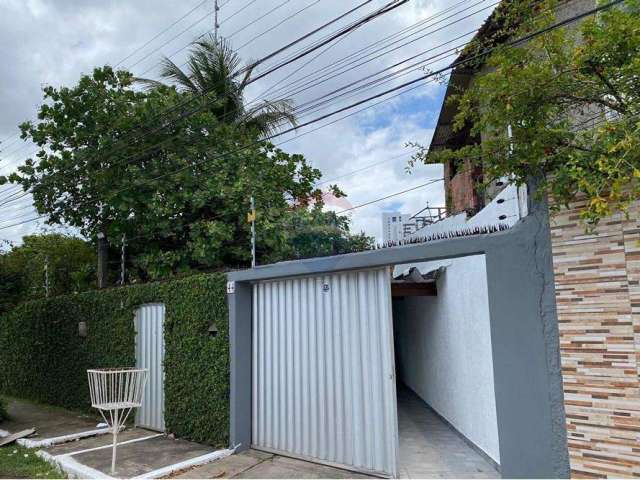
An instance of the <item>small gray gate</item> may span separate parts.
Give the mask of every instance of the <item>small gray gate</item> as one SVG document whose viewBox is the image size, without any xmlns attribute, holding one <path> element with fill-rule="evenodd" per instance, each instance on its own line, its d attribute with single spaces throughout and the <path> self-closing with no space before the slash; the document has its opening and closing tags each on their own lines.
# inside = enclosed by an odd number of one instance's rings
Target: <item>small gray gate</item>
<svg viewBox="0 0 640 480">
<path fill-rule="evenodd" d="M 163 367 L 164 357 L 164 334 L 163 329 L 165 314 L 165 306 L 161 304 L 148 304 L 140 307 L 135 313 L 135 337 L 136 367 L 149 369 L 149 374 L 142 400 L 142 404 L 136 414 L 136 425 L 142 427 L 159 431 L 165 431 L 164 408 L 164 371 Z"/>
</svg>

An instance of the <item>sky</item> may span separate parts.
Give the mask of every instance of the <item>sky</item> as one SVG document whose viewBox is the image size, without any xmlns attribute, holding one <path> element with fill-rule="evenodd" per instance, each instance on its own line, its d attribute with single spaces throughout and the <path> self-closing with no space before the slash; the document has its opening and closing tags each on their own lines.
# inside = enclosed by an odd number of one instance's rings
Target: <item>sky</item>
<svg viewBox="0 0 640 480">
<path fill-rule="evenodd" d="M 34 118 L 42 99 L 42 86 L 75 86 L 81 74 L 90 73 L 94 67 L 108 64 L 128 69 L 138 76 L 157 78 L 158 62 L 164 54 L 179 65 L 183 63 L 193 39 L 214 29 L 213 0 L 0 0 L 0 52 L 5 60 L 0 77 L 0 144 L 0 175 L 9 174 L 36 149 L 18 138 L 18 123 Z M 429 145 L 442 103 L 445 86 L 434 81 L 423 81 L 272 140 L 288 153 L 302 153 L 312 165 L 322 170 L 323 180 L 339 186 L 348 196 L 337 203 L 328 197 L 328 207 L 339 212 L 348 208 L 353 230 L 381 238 L 381 212 L 392 211 L 415 214 L 427 205 L 444 206 L 442 166 L 422 164 L 407 172 L 411 149 L 406 147 L 407 141 Z M 266 99 L 288 98 L 299 106 L 341 89 L 315 110 L 300 113 L 299 123 L 317 118 L 449 65 L 455 58 L 455 48 L 463 45 L 490 14 L 495 0 L 412 0 L 251 85 L 245 95 L 248 104 Z M 228 39 L 246 63 L 257 60 L 350 10 L 364 0 L 219 0 L 219 34 Z M 36 217 L 30 197 L 16 198 L 13 186 L 0 186 L 0 240 L 19 242 L 23 235 L 44 231 L 64 231 L 73 234 L 74 230 L 47 226 L 42 220 L 15 226 L 9 225 Z M 362 8 L 257 68 L 256 73 L 263 72 L 304 47 L 387 4 L 391 0 L 370 0 Z M 400 195 L 390 196 L 431 181 L 436 182 Z M 391 198 L 363 206 L 359 206 L 387 196 Z"/>
</svg>

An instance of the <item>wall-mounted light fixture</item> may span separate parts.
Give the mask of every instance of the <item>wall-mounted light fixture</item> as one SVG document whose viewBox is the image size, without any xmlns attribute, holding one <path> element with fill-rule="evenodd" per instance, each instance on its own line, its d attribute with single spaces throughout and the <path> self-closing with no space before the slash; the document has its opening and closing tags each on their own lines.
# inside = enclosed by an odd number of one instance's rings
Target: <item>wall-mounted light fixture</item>
<svg viewBox="0 0 640 480">
<path fill-rule="evenodd" d="M 84 321 L 82 321 L 78 323 L 78 333 L 79 337 L 86 338 L 87 336 L 87 323 Z"/>
<path fill-rule="evenodd" d="M 211 337 L 216 337 L 218 333 L 218 330 L 214 322 L 209 327 L 208 332 Z"/>
</svg>

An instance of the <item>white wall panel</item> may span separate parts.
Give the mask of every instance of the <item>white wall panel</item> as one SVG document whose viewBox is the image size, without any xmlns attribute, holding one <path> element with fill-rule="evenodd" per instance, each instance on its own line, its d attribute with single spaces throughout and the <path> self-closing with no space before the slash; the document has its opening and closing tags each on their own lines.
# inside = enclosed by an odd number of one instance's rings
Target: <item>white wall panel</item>
<svg viewBox="0 0 640 480">
<path fill-rule="evenodd" d="M 396 273 L 414 265 L 424 273 L 443 266 L 447 269 L 437 281 L 437 297 L 409 297 L 395 302 L 395 328 L 398 369 L 401 380 L 468 439 L 500 464 L 500 457 L 489 310 L 486 266 L 484 254 L 440 261 L 397 266 Z"/>
<path fill-rule="evenodd" d="M 136 312 L 135 316 L 136 344 L 136 367 L 149 369 L 148 379 L 145 388 L 141 407 L 136 412 L 136 425 L 154 430 L 165 431 L 164 410 L 164 372 L 163 368 L 164 356 L 164 333 L 163 329 L 165 314 L 165 306 L 161 304 L 142 305 Z"/>
<path fill-rule="evenodd" d="M 389 269 L 382 268 L 366 271 L 337 273 L 329 275 L 262 282 L 254 285 L 253 298 L 253 355 L 252 442 L 254 447 L 371 472 L 395 475 L 398 440 Z"/>
</svg>

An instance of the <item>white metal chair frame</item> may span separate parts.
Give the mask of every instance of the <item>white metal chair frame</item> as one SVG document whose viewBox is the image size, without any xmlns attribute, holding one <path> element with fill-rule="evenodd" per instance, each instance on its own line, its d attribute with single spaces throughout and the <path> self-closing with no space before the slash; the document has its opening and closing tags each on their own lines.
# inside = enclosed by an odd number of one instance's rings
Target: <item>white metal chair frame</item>
<svg viewBox="0 0 640 480">
<path fill-rule="evenodd" d="M 92 407 L 98 409 L 103 419 L 111 428 L 113 436 L 112 458 L 111 473 L 115 473 L 117 438 L 119 432 L 125 424 L 130 413 L 133 409 L 141 406 L 144 389 L 148 376 L 148 369 L 132 368 L 115 368 L 113 369 L 93 369 L 87 370 Z"/>
</svg>

